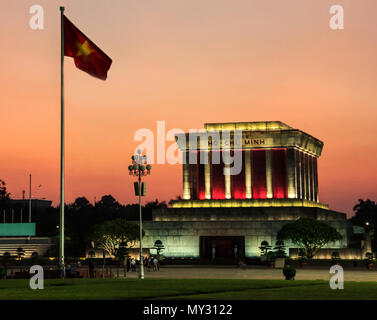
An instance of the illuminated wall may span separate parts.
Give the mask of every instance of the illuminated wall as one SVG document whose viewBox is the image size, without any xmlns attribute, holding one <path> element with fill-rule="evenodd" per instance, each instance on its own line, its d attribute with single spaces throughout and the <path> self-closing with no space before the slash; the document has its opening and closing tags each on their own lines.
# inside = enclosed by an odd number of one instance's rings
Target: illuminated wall
<svg viewBox="0 0 377 320">
<path fill-rule="evenodd" d="M 319 202 L 318 189 L 318 167 L 317 160 L 321 153 L 323 143 L 315 138 L 301 131 L 290 127 L 279 122 L 258 122 L 254 123 L 238 123 L 206 125 L 207 132 L 197 136 L 197 142 L 191 147 L 191 138 L 184 142 L 187 135 L 176 141 L 187 162 L 183 164 L 183 201 L 194 200 L 218 200 L 298 199 Z M 242 160 L 241 171 L 236 175 L 224 174 L 224 168 L 233 167 L 232 159 L 229 165 L 224 163 L 222 148 L 228 148 L 233 158 L 238 154 Z M 234 129 L 239 127 L 246 128 L 251 131 L 242 132 L 238 137 L 236 132 L 227 137 L 222 132 L 218 133 L 218 140 L 213 140 L 214 133 L 210 130 L 218 128 L 222 130 L 226 128 Z M 243 143 L 235 145 L 236 138 Z"/>
<path fill-rule="evenodd" d="M 252 199 L 266 199 L 267 194 L 266 183 L 266 154 L 265 150 L 252 150 L 251 155 L 252 153 Z"/>
<path fill-rule="evenodd" d="M 161 240 L 165 247 L 163 255 L 169 258 L 174 257 L 199 258 L 200 250 L 199 240 L 201 236 L 231 236 L 244 237 L 245 241 L 245 255 L 250 258 L 260 256 L 260 245 L 262 241 L 267 241 L 274 246 L 276 240 L 277 232 L 286 224 L 292 220 L 248 221 L 230 221 L 226 220 L 222 221 L 177 221 L 174 212 L 168 214 L 173 221 L 144 221 L 143 226 L 145 233 L 143 240 L 143 248 L 152 248 L 156 240 Z M 343 237 L 342 240 L 331 243 L 325 247 L 336 249 L 347 248 L 347 223 L 345 217 L 342 220 L 325 222 L 337 229 Z M 292 248 L 298 248 L 292 243 L 286 240 L 287 253 Z M 184 211 L 176 213 L 179 217 L 186 214 Z M 139 248 L 137 242 L 134 248 Z M 168 211 L 172 209 L 164 209 Z"/>
<path fill-rule="evenodd" d="M 224 162 L 222 152 L 217 150 L 207 151 L 191 151 L 191 159 L 198 163 L 184 164 L 183 170 L 184 200 L 218 200 L 227 199 L 226 192 L 230 190 L 229 199 L 266 199 L 270 198 L 277 199 L 300 199 L 319 202 L 318 191 L 318 179 L 317 158 L 299 150 L 282 148 L 268 149 L 254 149 L 248 152 L 246 150 L 232 151 L 230 156 L 234 157 L 235 153 L 241 153 L 242 165 L 240 173 L 227 178 L 224 174 Z M 247 185 L 250 191 L 247 197 Z"/>
<path fill-rule="evenodd" d="M 245 151 L 241 150 L 243 151 L 233 151 L 236 153 L 241 153 L 242 163 L 242 167 L 241 172 L 237 175 L 232 175 L 231 180 L 232 178 L 232 184 L 231 188 L 232 192 L 232 199 L 246 199 L 246 194 L 245 173 Z"/>
<path fill-rule="evenodd" d="M 273 163 L 272 168 L 273 166 L 273 198 L 278 199 L 282 199 L 287 198 L 287 181 L 286 158 L 286 149 L 273 149 L 273 155 L 272 159 Z"/>
<path fill-rule="evenodd" d="M 211 167 L 212 179 L 212 199 L 225 199 L 225 180 L 223 172 L 224 168 L 224 164 L 223 160 L 221 156 L 221 151 L 214 151 L 216 150 L 212 151 L 214 157 L 218 158 L 220 163 L 212 163 Z M 216 155 L 214 154 L 217 153 Z"/>
</svg>

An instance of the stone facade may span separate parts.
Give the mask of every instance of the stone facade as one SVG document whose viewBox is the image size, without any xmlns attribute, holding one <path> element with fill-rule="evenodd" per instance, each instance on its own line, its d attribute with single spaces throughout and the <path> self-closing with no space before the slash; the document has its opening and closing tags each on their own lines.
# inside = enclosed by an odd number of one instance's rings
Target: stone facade
<svg viewBox="0 0 377 320">
<path fill-rule="evenodd" d="M 273 246 L 276 241 L 277 232 L 286 224 L 304 216 L 324 221 L 338 230 L 343 236 L 343 240 L 327 245 L 331 248 L 347 248 L 347 223 L 346 214 L 318 208 L 268 208 L 224 208 L 176 209 L 172 208 L 153 211 L 153 221 L 144 221 L 143 226 L 145 233 L 142 245 L 146 248 L 152 248 L 155 240 L 161 240 L 165 246 L 164 257 L 175 257 L 196 258 L 200 256 L 200 236 L 243 236 L 245 241 L 245 257 L 253 257 L 260 256 L 259 247 L 262 241 L 267 241 Z M 287 251 L 295 247 L 292 243 L 286 242 Z"/>
</svg>

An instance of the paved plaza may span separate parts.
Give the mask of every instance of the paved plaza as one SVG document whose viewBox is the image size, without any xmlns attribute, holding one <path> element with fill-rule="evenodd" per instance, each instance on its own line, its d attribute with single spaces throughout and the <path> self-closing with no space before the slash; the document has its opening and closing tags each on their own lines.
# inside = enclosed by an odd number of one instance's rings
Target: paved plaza
<svg viewBox="0 0 377 320">
<path fill-rule="evenodd" d="M 197 279 L 274 279 L 278 280 L 284 279 L 281 269 L 270 269 L 265 266 L 254 266 L 241 269 L 230 266 L 162 266 L 159 271 L 149 271 L 145 270 L 145 276 L 146 278 Z M 306 269 L 297 268 L 295 280 L 329 280 L 333 276 L 329 272 L 330 266 L 329 268 L 321 267 L 313 267 Z M 369 270 L 362 268 L 344 268 L 344 281 L 377 281 L 377 270 Z M 137 278 L 138 276 L 138 272 L 129 272 L 126 277 Z"/>
</svg>

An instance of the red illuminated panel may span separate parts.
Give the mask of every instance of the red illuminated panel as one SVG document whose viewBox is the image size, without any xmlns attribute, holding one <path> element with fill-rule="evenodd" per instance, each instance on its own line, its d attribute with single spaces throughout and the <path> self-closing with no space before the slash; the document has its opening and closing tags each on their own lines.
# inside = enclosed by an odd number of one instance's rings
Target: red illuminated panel
<svg viewBox="0 0 377 320">
<path fill-rule="evenodd" d="M 286 149 L 274 149 L 272 155 L 273 178 L 273 198 L 279 198 L 277 199 L 287 198 L 286 171 Z"/>
<path fill-rule="evenodd" d="M 252 197 L 255 199 L 266 199 L 266 154 L 265 150 L 252 150 L 252 193 L 253 193 Z"/>
<path fill-rule="evenodd" d="M 237 175 L 232 175 L 232 198 L 235 199 L 246 199 L 245 175 L 245 151 L 239 150 L 233 152 L 236 153 L 242 153 L 242 167 L 241 172 Z"/>
<path fill-rule="evenodd" d="M 216 153 L 214 152 L 220 153 L 220 160 L 218 164 L 212 163 L 212 199 L 225 199 L 225 178 L 223 173 L 224 165 L 221 151 L 212 151 L 212 153 Z M 218 157 L 218 155 L 213 155 L 212 159 Z"/>
</svg>

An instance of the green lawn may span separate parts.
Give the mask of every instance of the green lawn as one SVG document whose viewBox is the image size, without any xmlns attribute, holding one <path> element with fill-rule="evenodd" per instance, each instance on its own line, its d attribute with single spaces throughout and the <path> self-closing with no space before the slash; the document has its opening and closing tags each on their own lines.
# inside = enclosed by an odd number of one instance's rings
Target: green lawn
<svg viewBox="0 0 377 320">
<path fill-rule="evenodd" d="M 30 290 L 28 280 L 0 280 L 0 299 L 130 299 L 232 299 L 236 300 L 249 299 L 367 299 L 377 299 L 377 282 L 345 282 L 345 290 L 331 290 L 327 281 L 305 281 L 265 280 L 240 280 L 218 279 L 147 279 L 143 280 L 133 279 L 67 279 L 65 280 L 45 280 L 45 290 Z"/>
</svg>

